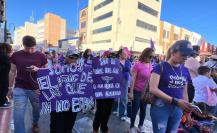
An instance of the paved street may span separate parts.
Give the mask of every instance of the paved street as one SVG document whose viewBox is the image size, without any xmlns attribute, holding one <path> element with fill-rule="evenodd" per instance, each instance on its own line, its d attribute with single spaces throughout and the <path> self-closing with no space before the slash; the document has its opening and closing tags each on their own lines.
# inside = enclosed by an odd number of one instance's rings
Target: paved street
<svg viewBox="0 0 217 133">
<path fill-rule="evenodd" d="M 73 133 L 92 133 L 92 123 L 93 117 L 94 117 L 92 113 L 79 113 L 73 130 Z M 0 109 L 0 133 L 13 133 L 13 121 L 9 120 L 12 116 L 12 109 Z M 128 133 L 130 119 L 126 119 L 128 120 L 125 122 L 121 121 L 117 116 L 113 115 L 112 115 L 109 121 L 109 128 L 111 132 L 112 133 Z M 50 118 L 49 114 L 45 115 L 42 115 L 40 118 L 39 124 L 40 128 L 40 133 L 49 133 L 50 131 L 49 126 L 50 122 Z M 144 124 L 146 133 L 152 133 L 152 125 L 150 115 L 150 106 L 147 106 L 146 118 Z M 28 107 L 25 119 L 26 129 L 26 133 L 31 133 L 31 120 L 32 118 L 30 114 L 31 108 L 30 104 L 28 104 Z M 138 117 L 137 115 L 136 124 L 134 125 L 138 125 Z M 215 127 L 215 131 L 212 133 L 217 132 L 217 127 Z"/>
<path fill-rule="evenodd" d="M 92 126 L 93 114 L 89 113 L 87 114 L 79 113 L 79 114 L 76 121 L 74 128 L 74 132 L 72 133 L 92 133 Z M 114 115 L 112 115 L 109 121 L 109 128 L 111 132 L 112 133 L 128 133 L 129 127 L 129 122 L 130 120 L 128 118 L 127 122 L 122 122 L 119 118 Z M 50 125 L 49 119 L 50 121 L 50 116 L 48 115 L 42 115 L 40 119 L 39 125 L 41 130 L 40 133 L 49 133 L 49 123 Z M 147 133 L 152 133 L 151 126 L 149 111 L 148 110 L 150 109 L 147 109 L 147 120 L 145 121 L 145 125 Z M 27 115 L 26 118 L 26 125 L 27 133 L 31 133 L 31 124 L 30 119 L 31 121 L 31 116 Z M 138 125 L 138 119 L 137 117 L 136 125 Z M 32 108 L 28 108 L 28 113 L 31 109 Z M 30 114 L 29 112 L 28 114 Z"/>
<path fill-rule="evenodd" d="M 73 133 L 92 133 L 92 126 L 93 114 L 89 113 L 85 114 L 81 113 L 79 113 L 73 131 Z M 109 128 L 111 132 L 112 133 L 128 133 L 129 127 L 129 119 L 125 122 L 121 121 L 117 116 L 113 115 L 112 115 L 109 121 Z M 49 128 L 50 120 L 50 116 L 48 115 L 42 115 L 40 119 L 39 125 L 40 127 L 40 133 L 49 133 L 50 129 Z M 29 133 L 31 133 L 31 121 L 30 121 L 32 118 L 30 114 L 31 108 L 31 106 L 28 106 L 28 107 L 25 119 L 26 128 L 26 132 Z M 148 105 L 147 111 L 147 115 L 146 119 L 144 123 L 147 133 L 152 133 L 152 126 L 150 120 L 149 107 Z M 2 125 L 1 123 L 0 129 L 0 133 L 10 133 L 9 130 L 7 129 L 11 128 L 13 129 L 13 125 L 14 124 L 10 124 L 9 127 L 4 127 L 4 130 L 2 130 Z M 4 111 L 4 113 L 7 112 L 7 121 L 4 122 L 8 123 L 12 123 L 9 121 L 11 110 L 6 110 L 8 111 Z M 138 125 L 138 119 L 137 117 L 136 124 L 134 125 Z M 1 113 L 0 114 L 2 114 L 2 110 L 0 110 Z M 11 133 L 13 133 L 13 130 L 12 131 Z M 1 120 L 0 122 L 2 122 Z"/>
</svg>

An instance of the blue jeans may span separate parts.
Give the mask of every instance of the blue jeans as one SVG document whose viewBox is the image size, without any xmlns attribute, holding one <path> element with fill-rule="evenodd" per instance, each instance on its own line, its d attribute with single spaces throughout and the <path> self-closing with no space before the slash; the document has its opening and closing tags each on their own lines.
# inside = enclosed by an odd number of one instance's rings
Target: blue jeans
<svg viewBox="0 0 217 133">
<path fill-rule="evenodd" d="M 183 110 L 179 107 L 175 105 L 172 105 L 160 99 L 157 99 L 154 104 L 151 105 L 151 109 L 150 112 L 152 121 L 153 129 L 154 133 L 176 133 L 180 124 L 181 118 L 182 118 Z"/>
<path fill-rule="evenodd" d="M 27 90 L 20 88 L 15 88 L 13 91 L 14 112 L 13 112 L 15 131 L 14 129 L 14 133 L 25 133 L 25 127 L 24 120 L 26 108 L 28 103 L 28 99 L 29 99 L 33 109 L 33 114 L 32 112 L 33 118 L 33 124 L 38 124 L 39 118 L 40 117 L 39 110 L 39 96 L 32 90 Z"/>
<path fill-rule="evenodd" d="M 128 94 L 129 81 L 128 80 L 124 80 L 123 85 L 123 91 L 124 89 L 122 97 L 120 99 L 116 99 L 114 102 L 112 112 L 116 112 L 118 111 L 120 119 L 122 117 L 123 117 L 127 116 L 126 110 L 127 110 Z"/>
<path fill-rule="evenodd" d="M 148 105 L 141 100 L 142 94 L 143 93 L 135 90 L 134 90 L 133 94 L 134 98 L 132 102 L 132 111 L 131 122 L 130 127 L 134 127 L 135 122 L 137 113 L 138 113 L 139 108 L 140 109 L 140 113 L 139 116 L 140 120 L 139 121 L 139 125 L 137 126 L 143 126 L 144 121 L 146 114 L 146 106 Z"/>
<path fill-rule="evenodd" d="M 120 119 L 121 117 L 125 117 L 127 115 L 126 112 L 127 108 L 128 96 L 128 90 L 129 82 L 126 80 L 125 80 L 123 85 L 124 93 L 122 98 L 120 98 L 119 103 L 119 115 Z"/>
</svg>

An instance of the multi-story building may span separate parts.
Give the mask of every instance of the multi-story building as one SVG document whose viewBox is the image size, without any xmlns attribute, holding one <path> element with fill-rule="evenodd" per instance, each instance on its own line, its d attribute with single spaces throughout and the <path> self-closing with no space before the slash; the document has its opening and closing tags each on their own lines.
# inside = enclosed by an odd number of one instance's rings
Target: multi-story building
<svg viewBox="0 0 217 133">
<path fill-rule="evenodd" d="M 61 17 L 51 13 L 47 13 L 47 15 L 46 13 L 44 17 L 45 35 L 44 33 L 45 37 L 45 40 L 48 45 L 48 46 L 52 46 L 56 47 L 58 46 L 58 42 L 61 38 L 62 39 L 66 38 L 66 20 L 61 18 Z"/>
<path fill-rule="evenodd" d="M 190 31 L 184 28 L 179 27 L 177 26 L 164 21 L 161 21 L 160 24 L 160 29 L 159 46 L 160 44 L 163 48 L 163 53 L 165 54 L 170 46 L 176 41 L 179 40 L 186 40 L 190 41 L 193 45 L 198 45 L 200 42 L 201 38 L 202 38 L 200 34 L 193 32 Z"/>
<path fill-rule="evenodd" d="M 41 45 L 47 44 L 46 43 L 45 39 L 46 41 L 45 34 L 45 25 L 44 20 L 41 20 L 37 21 L 37 35 L 36 39 L 38 44 Z"/>
<path fill-rule="evenodd" d="M 195 32 L 192 32 L 192 40 L 191 41 L 192 45 L 199 45 L 200 41 L 201 43 L 202 36 L 199 34 Z"/>
<path fill-rule="evenodd" d="M 79 37 L 77 35 L 77 31 L 76 31 L 72 29 L 67 29 L 66 36 L 66 38 L 71 39 L 69 38 Z"/>
<path fill-rule="evenodd" d="M 66 20 L 62 18 L 61 17 L 51 13 L 47 13 L 46 15 L 45 13 L 44 19 L 38 21 L 37 24 L 30 22 L 25 22 L 25 25 L 20 27 L 15 30 L 15 44 L 21 44 L 23 36 L 28 35 L 34 36 L 35 37 L 38 44 L 40 45 L 52 47 L 57 47 L 58 45 L 58 41 L 66 38 Z"/>
<path fill-rule="evenodd" d="M 27 35 L 32 35 L 30 36 L 36 37 L 37 35 L 37 25 L 31 22 L 26 22 L 25 21 L 24 26 L 21 26 L 15 29 L 14 34 L 14 44 L 17 45 L 22 45 L 22 38 Z"/>
<path fill-rule="evenodd" d="M 87 30 L 88 16 L 88 8 L 87 7 L 85 8 L 80 11 L 80 15 L 79 28 L 80 40 L 82 44 L 86 44 L 87 42 Z"/>
<path fill-rule="evenodd" d="M 2 28 L 0 28 L 0 41 L 1 43 L 4 42 L 4 29 Z"/>
<path fill-rule="evenodd" d="M 162 0 L 114 0 L 89 0 L 88 11 L 88 17 L 87 40 L 88 46 L 94 50 L 107 50 L 111 48 L 114 50 L 118 50 L 121 46 L 125 46 L 130 48 L 134 51 L 141 51 L 145 48 L 150 46 L 150 42 L 151 38 L 156 44 L 157 50 L 158 50 L 159 27 L 161 11 L 161 6 Z"/>
</svg>

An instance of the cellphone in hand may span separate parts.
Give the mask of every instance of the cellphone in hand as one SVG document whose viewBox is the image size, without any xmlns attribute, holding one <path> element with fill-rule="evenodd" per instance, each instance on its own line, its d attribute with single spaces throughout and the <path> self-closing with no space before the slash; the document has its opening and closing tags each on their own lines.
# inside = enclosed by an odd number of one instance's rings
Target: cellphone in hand
<svg viewBox="0 0 217 133">
<path fill-rule="evenodd" d="M 26 67 L 26 69 L 31 70 L 34 68 L 30 66 L 28 67 Z"/>
</svg>

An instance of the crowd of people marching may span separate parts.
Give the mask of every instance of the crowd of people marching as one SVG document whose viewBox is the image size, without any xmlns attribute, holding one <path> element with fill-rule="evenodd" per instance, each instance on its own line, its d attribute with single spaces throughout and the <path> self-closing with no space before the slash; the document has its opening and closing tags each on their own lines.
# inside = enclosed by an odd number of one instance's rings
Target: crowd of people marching
<svg viewBox="0 0 217 133">
<path fill-rule="evenodd" d="M 147 105 L 151 103 L 150 113 L 154 133 L 196 132 L 212 132 L 211 126 L 216 119 L 217 113 L 217 99 L 216 95 L 217 89 L 217 55 L 210 56 L 208 61 L 203 62 L 198 59 L 199 55 L 199 46 L 192 47 L 190 42 L 185 40 L 180 40 L 174 43 L 169 49 L 166 56 L 163 58 L 156 55 L 154 49 L 150 48 L 144 49 L 140 56 L 133 55 L 126 47 L 122 48 L 118 51 L 101 51 L 98 53 L 93 52 L 89 48 L 82 53 L 75 49 L 69 49 L 66 54 L 61 54 L 56 51 L 37 51 L 35 38 L 31 36 L 24 36 L 23 41 L 24 50 L 13 52 L 11 45 L 4 43 L 0 43 L 0 108 L 8 108 L 12 107 L 11 101 L 13 101 L 13 117 L 15 129 L 14 133 L 25 133 L 24 117 L 26 112 L 27 105 L 29 100 L 33 109 L 32 112 L 33 119 L 32 124 L 32 133 L 39 133 L 38 121 L 40 117 L 39 112 L 39 97 L 40 93 L 37 82 L 37 71 L 41 68 L 53 67 L 56 65 L 61 65 L 65 64 L 75 65 L 79 59 L 108 58 L 115 58 L 119 59 L 123 77 L 123 89 L 126 93 L 120 99 L 96 99 L 95 104 L 93 126 L 93 133 L 110 133 L 107 125 L 111 114 L 116 114 L 120 119 L 120 121 L 126 121 L 128 116 L 130 119 L 130 127 L 129 132 L 134 133 L 138 132 L 145 133 L 144 122 L 146 115 Z M 70 111 L 58 112 L 52 111 L 50 115 L 50 133 L 71 133 L 78 113 Z M 139 111 L 139 124 L 135 126 L 136 117 Z M 153 97 L 145 97 L 149 95 Z"/>
</svg>

